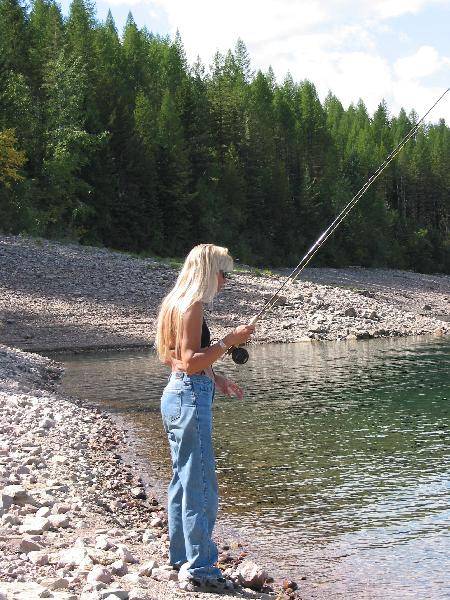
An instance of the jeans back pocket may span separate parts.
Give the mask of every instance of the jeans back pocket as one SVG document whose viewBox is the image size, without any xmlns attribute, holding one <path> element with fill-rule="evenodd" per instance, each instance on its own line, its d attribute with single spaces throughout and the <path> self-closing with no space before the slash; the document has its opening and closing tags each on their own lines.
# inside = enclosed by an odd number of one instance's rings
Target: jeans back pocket
<svg viewBox="0 0 450 600">
<path fill-rule="evenodd" d="M 170 421 L 174 421 L 180 418 L 181 414 L 181 410 L 182 402 L 181 398 L 182 392 L 179 390 L 167 390 L 163 392 L 161 400 L 161 411 L 163 416 Z"/>
</svg>

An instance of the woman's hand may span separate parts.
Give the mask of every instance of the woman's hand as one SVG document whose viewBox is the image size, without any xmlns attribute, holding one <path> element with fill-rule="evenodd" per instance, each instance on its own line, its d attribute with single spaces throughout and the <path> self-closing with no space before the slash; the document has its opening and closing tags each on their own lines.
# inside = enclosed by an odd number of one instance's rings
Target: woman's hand
<svg viewBox="0 0 450 600">
<path fill-rule="evenodd" d="M 243 399 L 243 392 L 242 388 L 235 383 L 220 375 L 216 374 L 215 377 L 215 383 L 220 392 L 229 397 L 233 396 L 239 399 Z"/>
<path fill-rule="evenodd" d="M 236 328 L 232 333 L 226 336 L 227 341 L 231 343 L 231 345 L 238 346 L 246 343 L 254 332 L 256 327 L 253 325 L 241 325 Z"/>
</svg>

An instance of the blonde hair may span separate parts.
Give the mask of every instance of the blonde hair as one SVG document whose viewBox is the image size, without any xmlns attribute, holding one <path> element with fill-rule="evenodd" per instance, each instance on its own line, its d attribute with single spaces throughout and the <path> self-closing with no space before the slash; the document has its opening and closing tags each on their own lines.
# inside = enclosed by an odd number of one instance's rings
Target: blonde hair
<svg viewBox="0 0 450 600">
<path fill-rule="evenodd" d="M 209 244 L 201 244 L 194 247 L 187 256 L 173 288 L 165 297 L 160 308 L 157 321 L 157 331 L 155 344 L 160 360 L 164 363 L 170 356 L 170 350 L 174 348 L 178 357 L 181 344 L 183 314 L 197 301 L 206 303 L 212 301 L 218 290 L 217 274 L 221 271 L 231 271 L 233 267 L 233 260 L 226 248 Z"/>
</svg>

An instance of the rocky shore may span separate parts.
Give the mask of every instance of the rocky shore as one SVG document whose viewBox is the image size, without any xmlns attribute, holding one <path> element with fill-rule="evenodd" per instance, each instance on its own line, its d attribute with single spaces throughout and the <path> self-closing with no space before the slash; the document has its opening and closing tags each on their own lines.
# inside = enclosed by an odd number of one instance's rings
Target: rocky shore
<svg viewBox="0 0 450 600">
<path fill-rule="evenodd" d="M 74 600 L 169 600 L 177 598 L 199 598 L 205 594 L 184 592 L 178 589 L 178 574 L 168 565 L 166 513 L 134 468 L 123 460 L 126 440 L 110 415 L 84 405 L 81 401 L 60 396 L 55 386 L 62 369 L 48 358 L 0 346 L 0 400 L 2 408 L 0 415 L 0 600 L 31 600 L 39 598 Z M 294 592 L 272 592 L 269 575 L 249 559 L 238 543 L 221 544 L 219 565 L 235 584 L 234 598 L 297 598 Z M 222 599 L 230 596 L 215 595 Z"/>
<path fill-rule="evenodd" d="M 165 511 L 133 465 L 127 464 L 128 442 L 116 419 L 80 401 L 62 396 L 56 386 L 62 372 L 57 363 L 29 351 L 98 348 L 143 347 L 153 343 L 157 306 L 176 278 L 177 269 L 153 259 L 142 259 L 107 250 L 12 236 L 0 236 L 0 344 L 0 427 L 0 600 L 31 600 L 35 598 L 159 600 L 204 596 L 178 590 L 177 575 L 167 564 L 167 532 Z M 286 288 L 277 306 L 259 322 L 254 343 L 351 339 L 428 334 L 443 335 L 449 334 L 450 284 L 449 276 L 374 269 L 349 268 L 345 269 L 307 269 L 298 282 Z M 255 315 L 284 280 L 285 273 L 262 273 L 249 269 L 240 269 L 208 310 L 210 326 L 216 338 Z M 294 582 L 273 585 L 268 574 L 250 560 L 238 543 L 221 544 L 220 565 L 235 584 L 235 598 L 301 598 Z"/>
<path fill-rule="evenodd" d="M 175 281 L 178 269 L 152 259 L 142 259 L 104 249 L 68 245 L 16 236 L 0 236 L 0 343 L 26 350 L 47 350 L 147 346 L 153 343 L 157 310 L 161 300 Z M 444 335 L 449 333 L 450 303 L 450 277 L 380 269 L 346 268 L 342 269 L 306 269 L 296 283 L 285 287 L 278 305 L 259 321 L 254 343 L 352 339 L 429 334 Z M 209 321 L 213 335 L 217 338 L 236 325 L 247 321 L 258 312 L 270 296 L 284 281 L 285 274 L 265 274 L 254 270 L 244 269 L 235 273 L 210 309 Z"/>
</svg>

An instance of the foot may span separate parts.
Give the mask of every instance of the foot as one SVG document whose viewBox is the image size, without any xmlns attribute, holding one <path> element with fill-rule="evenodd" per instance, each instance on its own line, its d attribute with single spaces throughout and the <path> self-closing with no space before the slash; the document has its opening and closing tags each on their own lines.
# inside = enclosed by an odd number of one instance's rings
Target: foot
<svg viewBox="0 0 450 600">
<path fill-rule="evenodd" d="M 234 586 L 231 581 L 221 577 L 214 578 L 200 579 L 194 577 L 190 577 L 180 582 L 179 586 L 181 590 L 191 592 L 217 593 L 230 592 L 234 591 Z"/>
</svg>

